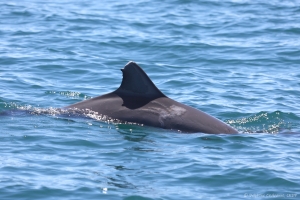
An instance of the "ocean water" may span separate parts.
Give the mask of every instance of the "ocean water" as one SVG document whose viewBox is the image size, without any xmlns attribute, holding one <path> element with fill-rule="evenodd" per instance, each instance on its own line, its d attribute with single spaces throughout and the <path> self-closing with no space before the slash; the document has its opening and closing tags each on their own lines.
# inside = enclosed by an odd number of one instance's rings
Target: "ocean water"
<svg viewBox="0 0 300 200">
<path fill-rule="evenodd" d="M 300 193 L 300 107 L 300 1 L 294 0 L 289 1 L 209 0 L 181 0 L 159 1 L 155 0 L 93 1 L 56 0 L 50 1 L 29 0 L 23 1 L 0 1 L 0 195 L 0 199 L 159 199 L 300 199 Z M 206 112 L 236 128 L 241 133 L 232 135 L 195 133 L 189 134 L 149 127 L 126 124 L 116 124 L 87 117 L 62 115 L 58 108 L 110 92 L 119 87 L 122 79 L 121 69 L 130 60 L 137 62 L 145 71 L 161 91 L 171 98 Z"/>
</svg>

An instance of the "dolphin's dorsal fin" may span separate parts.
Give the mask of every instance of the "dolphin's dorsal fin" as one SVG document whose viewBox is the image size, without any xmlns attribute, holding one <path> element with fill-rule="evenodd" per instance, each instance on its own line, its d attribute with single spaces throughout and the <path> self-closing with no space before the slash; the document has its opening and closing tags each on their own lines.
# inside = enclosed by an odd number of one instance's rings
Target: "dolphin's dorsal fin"
<svg viewBox="0 0 300 200">
<path fill-rule="evenodd" d="M 120 86 L 115 92 L 120 93 L 131 96 L 136 96 L 148 98 L 153 98 L 166 97 L 155 85 L 148 76 L 143 70 L 143 69 L 134 62 L 132 61 L 131 61 L 125 65 L 124 69 L 120 69 L 123 73 L 123 77 L 122 82 Z"/>
</svg>

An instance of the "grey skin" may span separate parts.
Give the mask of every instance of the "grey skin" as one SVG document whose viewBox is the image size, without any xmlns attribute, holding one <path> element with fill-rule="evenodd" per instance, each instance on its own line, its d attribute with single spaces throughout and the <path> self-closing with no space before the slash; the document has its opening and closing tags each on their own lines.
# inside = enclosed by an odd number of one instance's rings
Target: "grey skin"
<svg viewBox="0 0 300 200">
<path fill-rule="evenodd" d="M 164 95 L 154 84 L 143 70 L 134 62 L 130 62 L 122 69 L 123 75 L 123 79 L 119 88 L 113 92 L 87 100 L 65 107 L 67 109 L 77 108 L 78 109 L 88 109 L 110 118 L 119 120 L 123 122 L 131 122 L 156 127 L 191 133 L 193 132 L 212 133 L 216 134 L 221 133 L 237 133 L 237 131 L 233 128 L 221 121 L 201 111 L 173 100 Z"/>
</svg>

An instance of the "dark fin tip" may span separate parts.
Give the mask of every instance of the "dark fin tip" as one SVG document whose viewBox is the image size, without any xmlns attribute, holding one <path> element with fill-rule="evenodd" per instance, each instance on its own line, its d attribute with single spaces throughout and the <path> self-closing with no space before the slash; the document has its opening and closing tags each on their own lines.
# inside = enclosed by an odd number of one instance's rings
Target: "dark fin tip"
<svg viewBox="0 0 300 200">
<path fill-rule="evenodd" d="M 153 98 L 166 97 L 155 85 L 148 76 L 139 65 L 132 61 L 130 61 L 125 65 L 124 69 L 120 69 L 123 73 L 123 79 L 120 87 L 115 91 L 132 96 L 137 96 L 149 98 Z"/>
</svg>

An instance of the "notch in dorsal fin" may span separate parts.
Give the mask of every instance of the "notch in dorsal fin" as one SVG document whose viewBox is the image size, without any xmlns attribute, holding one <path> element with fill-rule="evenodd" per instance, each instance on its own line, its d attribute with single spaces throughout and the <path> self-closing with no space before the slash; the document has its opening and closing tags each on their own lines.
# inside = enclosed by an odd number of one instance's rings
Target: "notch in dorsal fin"
<svg viewBox="0 0 300 200">
<path fill-rule="evenodd" d="M 154 84 L 148 76 L 142 69 L 142 68 L 132 61 L 131 61 L 125 65 L 124 69 L 120 69 L 123 73 L 123 77 L 122 82 L 120 86 L 116 91 L 126 95 L 144 97 L 149 98 L 153 98 L 166 97 Z"/>
</svg>

